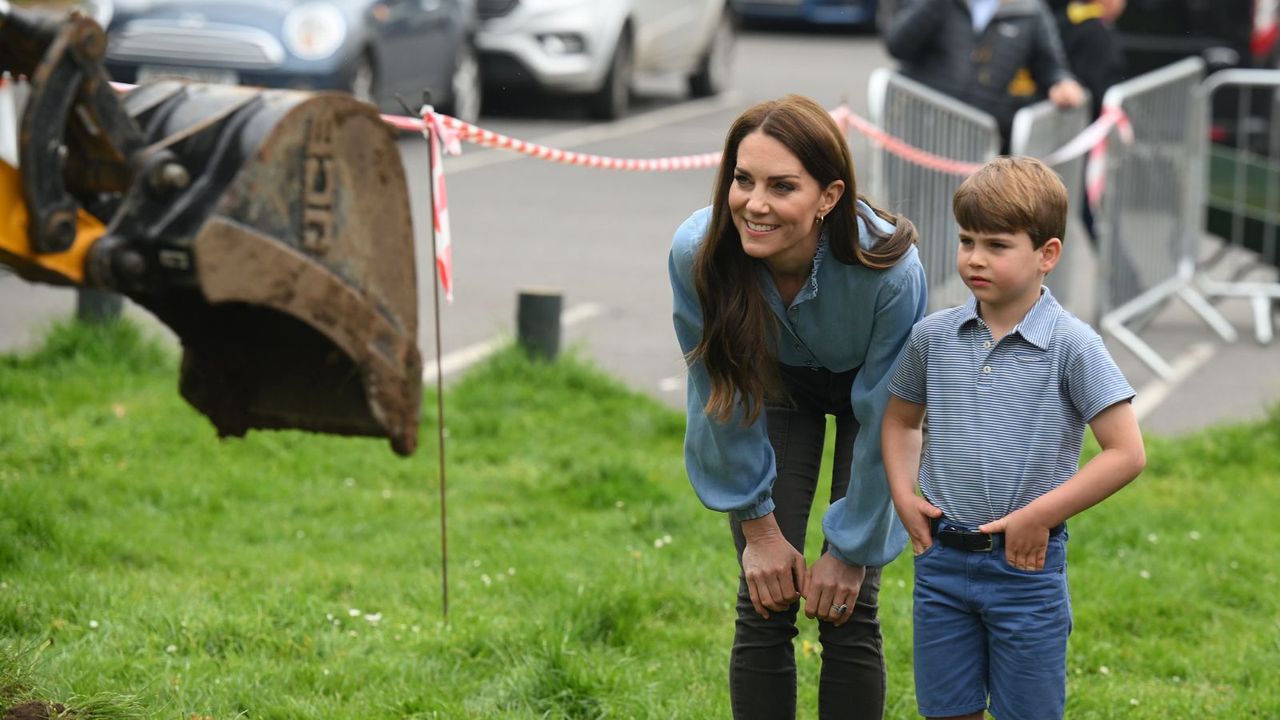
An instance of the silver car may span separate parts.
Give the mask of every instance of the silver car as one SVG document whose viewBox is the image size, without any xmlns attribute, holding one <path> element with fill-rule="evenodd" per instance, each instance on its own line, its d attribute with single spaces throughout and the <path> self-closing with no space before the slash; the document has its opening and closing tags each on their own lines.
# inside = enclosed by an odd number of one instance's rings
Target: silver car
<svg viewBox="0 0 1280 720">
<path fill-rule="evenodd" d="M 737 27 L 727 0 L 476 0 L 481 23 L 476 42 L 481 55 L 482 76 L 489 92 L 513 88 L 533 88 L 585 97 L 591 115 L 607 120 L 625 115 L 629 108 L 632 82 L 637 73 L 681 73 L 687 77 L 689 92 L 696 97 L 715 95 L 728 85 Z"/>
</svg>

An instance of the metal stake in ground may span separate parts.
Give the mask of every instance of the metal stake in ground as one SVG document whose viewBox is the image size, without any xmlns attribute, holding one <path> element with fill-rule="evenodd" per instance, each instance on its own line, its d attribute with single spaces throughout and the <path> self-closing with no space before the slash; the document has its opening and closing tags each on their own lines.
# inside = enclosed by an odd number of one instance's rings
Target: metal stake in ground
<svg viewBox="0 0 1280 720">
<path fill-rule="evenodd" d="M 447 493 L 445 438 L 445 418 L 443 400 L 444 391 L 443 382 L 440 307 L 441 299 L 439 270 L 436 266 L 438 255 L 436 226 L 434 221 L 436 199 L 429 183 L 428 198 L 430 202 L 431 248 L 433 287 L 433 307 L 436 365 L 437 425 L 440 490 L 441 554 L 442 594 L 442 616 L 447 622 L 448 610 Z M 435 168 L 432 159 L 435 143 L 441 142 L 429 125 L 427 129 L 428 149 L 428 178 L 434 177 Z"/>
<path fill-rule="evenodd" d="M 441 299 L 439 273 L 433 270 L 433 299 L 436 358 L 436 383 L 438 426 L 437 430 L 440 486 L 441 549 L 442 571 L 442 615 L 447 621 L 448 609 L 447 497 L 446 489 L 447 485 L 445 443 L 445 417 L 443 400 L 444 390 L 443 383 L 440 308 Z M 436 235 L 433 222 L 432 227 L 432 253 L 433 263 L 436 256 Z"/>
</svg>

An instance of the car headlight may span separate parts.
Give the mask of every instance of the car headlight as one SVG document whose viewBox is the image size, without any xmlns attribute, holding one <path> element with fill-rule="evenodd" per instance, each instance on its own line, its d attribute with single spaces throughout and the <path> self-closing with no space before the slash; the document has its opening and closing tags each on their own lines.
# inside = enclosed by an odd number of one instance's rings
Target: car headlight
<svg viewBox="0 0 1280 720">
<path fill-rule="evenodd" d="M 335 6 L 326 2 L 308 2 L 295 8 L 285 17 L 283 31 L 284 41 L 291 53 L 304 60 L 320 60 L 333 55 L 343 44 L 347 31 L 347 23 L 341 11 Z"/>
</svg>

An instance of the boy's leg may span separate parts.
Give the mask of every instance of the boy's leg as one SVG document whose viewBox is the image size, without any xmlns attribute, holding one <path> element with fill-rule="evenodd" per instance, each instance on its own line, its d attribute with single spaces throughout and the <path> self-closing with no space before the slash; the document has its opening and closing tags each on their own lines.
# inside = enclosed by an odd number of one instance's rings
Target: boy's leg
<svg viewBox="0 0 1280 720">
<path fill-rule="evenodd" d="M 851 609 L 853 614 L 845 624 L 839 627 L 827 622 L 819 622 L 819 638 L 823 648 L 821 677 L 819 688 L 819 718 L 826 720 L 839 718 L 877 720 L 883 717 L 887 681 L 878 611 L 878 593 L 881 576 L 881 568 L 867 568 L 866 576 L 856 602 Z M 837 414 L 830 502 L 844 497 L 850 478 L 852 449 L 859 427 L 848 405 L 849 399 L 848 388 L 847 384 L 832 389 L 836 393 L 842 393 L 847 413 Z"/>
<path fill-rule="evenodd" d="M 1072 623 L 1066 571 L 1066 532 L 1049 538 L 1044 570 L 1026 571 L 1012 568 L 1005 559 L 1003 543 L 998 542 L 991 554 L 989 569 L 992 576 L 984 614 L 989 633 L 991 712 L 999 720 L 1060 720 L 1064 715 L 1067 642 Z"/>
<path fill-rule="evenodd" d="M 795 624 L 799 603 L 783 612 L 771 612 L 768 621 L 757 615 L 751 603 L 745 579 L 740 573 L 734 641 L 730 661 L 730 690 L 732 711 L 735 718 L 787 719 L 795 716 L 796 679 L 793 640 L 797 632 Z M 775 517 L 784 536 L 794 547 L 803 552 L 809 514 L 816 489 L 825 434 L 825 416 L 807 403 L 808 372 L 818 376 L 826 373 L 781 367 L 784 383 L 795 402 L 791 405 L 769 405 L 766 409 L 766 424 L 776 460 L 777 476 L 773 490 Z M 739 523 L 730 521 L 740 564 L 745 542 Z"/>
<path fill-rule="evenodd" d="M 942 546 L 935 541 L 933 545 L 915 558 L 915 583 L 913 593 L 913 659 L 917 701 L 920 713 L 930 718 L 948 718 L 975 715 L 980 718 L 987 705 L 987 643 L 986 630 L 969 594 L 968 573 L 977 553 Z"/>
</svg>

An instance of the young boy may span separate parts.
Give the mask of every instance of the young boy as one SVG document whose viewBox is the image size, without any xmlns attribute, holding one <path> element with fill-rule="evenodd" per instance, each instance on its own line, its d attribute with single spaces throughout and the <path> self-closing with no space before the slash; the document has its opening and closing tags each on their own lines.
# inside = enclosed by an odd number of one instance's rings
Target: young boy
<svg viewBox="0 0 1280 720">
<path fill-rule="evenodd" d="M 965 305 L 930 315 L 915 325 L 889 388 L 891 397 L 883 419 L 882 450 L 891 496 L 915 551 L 914 660 L 919 712 L 929 718 L 960 717 L 980 720 L 987 709 L 999 720 L 1061 718 L 1064 712 L 1067 638 L 1072 625 L 1066 573 L 1066 520 L 1117 491 L 1140 473 L 1145 463 L 1143 443 L 1130 401 L 1135 395 L 1093 330 L 1060 307 L 1043 283 L 1061 255 L 1068 195 L 1057 175 L 1037 159 L 1004 157 L 991 161 L 964 182 L 954 196 L 953 211 L 961 229 L 956 268 L 974 296 Z M 1103 451 L 1079 468 L 1085 423 L 1090 426 Z M 922 457 L 922 420 L 928 408 L 929 443 Z M 923 497 L 915 493 L 917 477 Z"/>
</svg>

